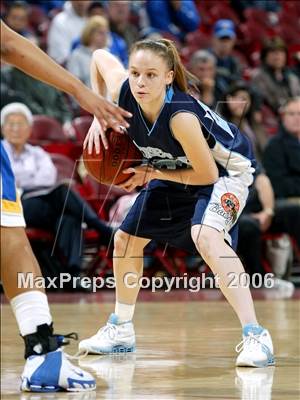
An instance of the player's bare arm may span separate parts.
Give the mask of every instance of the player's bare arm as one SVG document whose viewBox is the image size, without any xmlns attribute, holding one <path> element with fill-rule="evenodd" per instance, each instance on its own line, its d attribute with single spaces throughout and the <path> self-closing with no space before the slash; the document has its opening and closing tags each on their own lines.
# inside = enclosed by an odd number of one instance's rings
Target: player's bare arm
<svg viewBox="0 0 300 400">
<path fill-rule="evenodd" d="M 28 40 L 10 29 L 2 20 L 1 23 L 1 58 L 6 62 L 14 65 L 29 75 L 73 96 L 84 109 L 95 115 L 104 128 L 109 125 L 114 129 L 119 130 L 121 125 L 128 126 L 128 122 L 124 119 L 131 116 L 131 114 L 113 104 L 98 94 L 93 92 L 74 76 L 54 61 L 45 53 Z"/>
<path fill-rule="evenodd" d="M 136 174 L 120 186 L 127 191 L 132 191 L 135 187 L 143 185 L 152 179 L 156 179 L 167 180 L 180 183 L 194 185 L 207 185 L 215 183 L 218 178 L 218 170 L 215 162 L 204 137 L 202 133 L 201 127 L 197 117 L 190 113 L 179 113 L 174 116 L 171 121 L 171 126 L 174 136 L 180 143 L 184 150 L 186 155 L 192 166 L 192 169 L 178 170 L 162 170 L 154 169 L 149 166 L 140 166 L 122 171 L 125 173 L 134 173 Z"/>
<path fill-rule="evenodd" d="M 108 94 L 113 101 L 117 101 L 118 99 L 121 86 L 124 81 L 129 75 L 119 60 L 107 51 L 100 49 L 93 53 L 90 70 L 91 78 L 91 83 L 93 91 L 98 94 L 104 96 Z M 99 129 L 99 125 L 96 120 L 94 120 L 85 139 L 84 148 L 88 145 L 88 152 L 91 153 L 94 143 L 97 154 L 100 150 L 100 142 L 99 135 L 106 150 L 108 147 L 107 139 L 103 130 Z M 128 124 L 125 124 L 124 127 L 128 127 Z"/>
<path fill-rule="evenodd" d="M 178 113 L 171 119 L 170 124 L 173 134 L 181 145 L 186 155 L 192 166 L 193 173 L 190 175 L 191 183 L 189 184 L 195 184 L 206 185 L 215 183 L 218 178 L 218 170 L 211 152 L 202 132 L 201 126 L 197 117 L 191 113 L 186 112 L 182 113 Z"/>
</svg>

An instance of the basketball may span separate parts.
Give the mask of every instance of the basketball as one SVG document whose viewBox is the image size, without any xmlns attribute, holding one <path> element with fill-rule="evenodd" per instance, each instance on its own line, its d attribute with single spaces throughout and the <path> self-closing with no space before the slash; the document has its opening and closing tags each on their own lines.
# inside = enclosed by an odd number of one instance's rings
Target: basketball
<svg viewBox="0 0 300 400">
<path fill-rule="evenodd" d="M 100 153 L 97 155 L 94 147 L 92 154 L 88 154 L 87 147 L 83 153 L 83 159 L 85 167 L 90 175 L 100 183 L 109 185 L 112 184 L 117 185 L 122 183 L 129 179 L 132 174 L 123 174 L 122 171 L 127 168 L 135 166 L 141 163 L 143 157 L 142 154 L 126 133 L 122 134 L 110 129 L 106 132 L 109 148 L 105 150 L 103 144 L 100 148 Z"/>
</svg>

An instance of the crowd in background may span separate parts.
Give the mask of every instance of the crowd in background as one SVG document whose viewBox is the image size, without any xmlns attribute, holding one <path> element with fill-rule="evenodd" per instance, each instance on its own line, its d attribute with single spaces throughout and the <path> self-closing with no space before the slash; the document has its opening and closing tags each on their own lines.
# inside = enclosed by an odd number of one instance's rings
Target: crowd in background
<svg viewBox="0 0 300 400">
<path fill-rule="evenodd" d="M 236 124 L 252 143 L 258 163 L 258 170 L 248 203 L 240 220 L 240 237 L 238 249 L 248 272 L 265 274 L 267 270 L 263 254 L 269 253 L 269 264 L 279 278 L 287 277 L 287 268 L 282 268 L 300 247 L 300 8 L 299 1 L 273 0 L 235 0 L 209 1 L 201 0 L 89 1 L 38 0 L 34 1 L 1 1 L 1 16 L 10 28 L 31 40 L 90 87 L 89 67 L 93 51 L 100 48 L 110 51 L 127 67 L 130 46 L 139 39 L 154 39 L 165 37 L 174 40 L 187 69 L 197 77 L 198 83 L 190 87 L 190 93 L 230 121 Z M 108 247 L 111 229 L 103 219 L 109 219 L 103 210 L 98 216 L 99 203 L 95 209 L 87 200 L 87 188 L 72 191 L 57 176 L 56 167 L 47 152 L 52 146 L 42 146 L 46 141 L 35 141 L 41 147 L 32 147 L 30 136 L 35 114 L 53 118 L 65 128 L 60 131 L 65 135 L 61 142 L 80 140 L 74 121 L 89 121 L 88 117 L 73 100 L 60 92 L 34 79 L 13 67 L 1 64 L 1 109 L 5 108 L 5 118 L 1 116 L 1 130 L 16 176 L 17 183 L 23 193 L 22 200 L 28 227 L 48 229 L 54 232 L 59 228 L 58 246 L 68 267 L 76 274 L 80 273 L 83 250 L 76 254 L 74 248 L 82 243 L 81 226 L 99 231 L 100 243 Z M 125 213 L 128 207 L 123 207 L 119 191 L 115 198 L 120 203 L 119 212 Z M 21 138 L 17 144 L 13 132 L 19 128 Z M 86 176 L 79 167 L 78 180 L 82 183 Z M 75 161 L 79 151 L 66 155 Z M 66 211 L 61 222 L 60 216 L 63 206 Z M 131 204 L 127 196 L 124 204 Z"/>
</svg>

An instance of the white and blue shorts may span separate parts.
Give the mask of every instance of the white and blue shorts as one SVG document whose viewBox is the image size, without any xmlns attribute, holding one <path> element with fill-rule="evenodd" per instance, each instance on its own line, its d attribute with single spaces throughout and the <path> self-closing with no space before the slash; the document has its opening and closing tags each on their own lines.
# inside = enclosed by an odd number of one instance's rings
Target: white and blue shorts
<svg viewBox="0 0 300 400">
<path fill-rule="evenodd" d="M 191 237 L 191 227 L 198 224 L 212 227 L 219 231 L 223 231 L 225 240 L 235 249 L 237 245 L 238 234 L 237 221 L 245 205 L 249 192 L 249 187 L 253 181 L 253 174 L 248 172 L 236 177 L 222 176 L 214 185 L 204 186 L 196 186 L 179 184 L 168 181 L 156 180 L 151 181 L 147 187 L 141 191 L 135 202 L 120 227 L 121 230 L 131 235 L 150 239 L 160 243 L 168 244 L 194 253 L 196 249 Z"/>
</svg>

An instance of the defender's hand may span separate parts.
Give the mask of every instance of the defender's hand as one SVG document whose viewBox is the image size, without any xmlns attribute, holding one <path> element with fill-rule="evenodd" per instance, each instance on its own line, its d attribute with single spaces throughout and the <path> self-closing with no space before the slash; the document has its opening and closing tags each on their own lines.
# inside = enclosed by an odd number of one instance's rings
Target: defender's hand
<svg viewBox="0 0 300 400">
<path fill-rule="evenodd" d="M 102 120 L 105 120 L 108 125 L 117 131 L 119 125 L 126 127 L 129 127 L 129 125 L 125 118 L 131 118 L 132 114 L 117 106 L 100 95 L 97 94 L 86 87 L 83 84 L 80 89 L 76 92 L 75 97 L 81 106 L 92 114 L 102 123 Z"/>
</svg>

